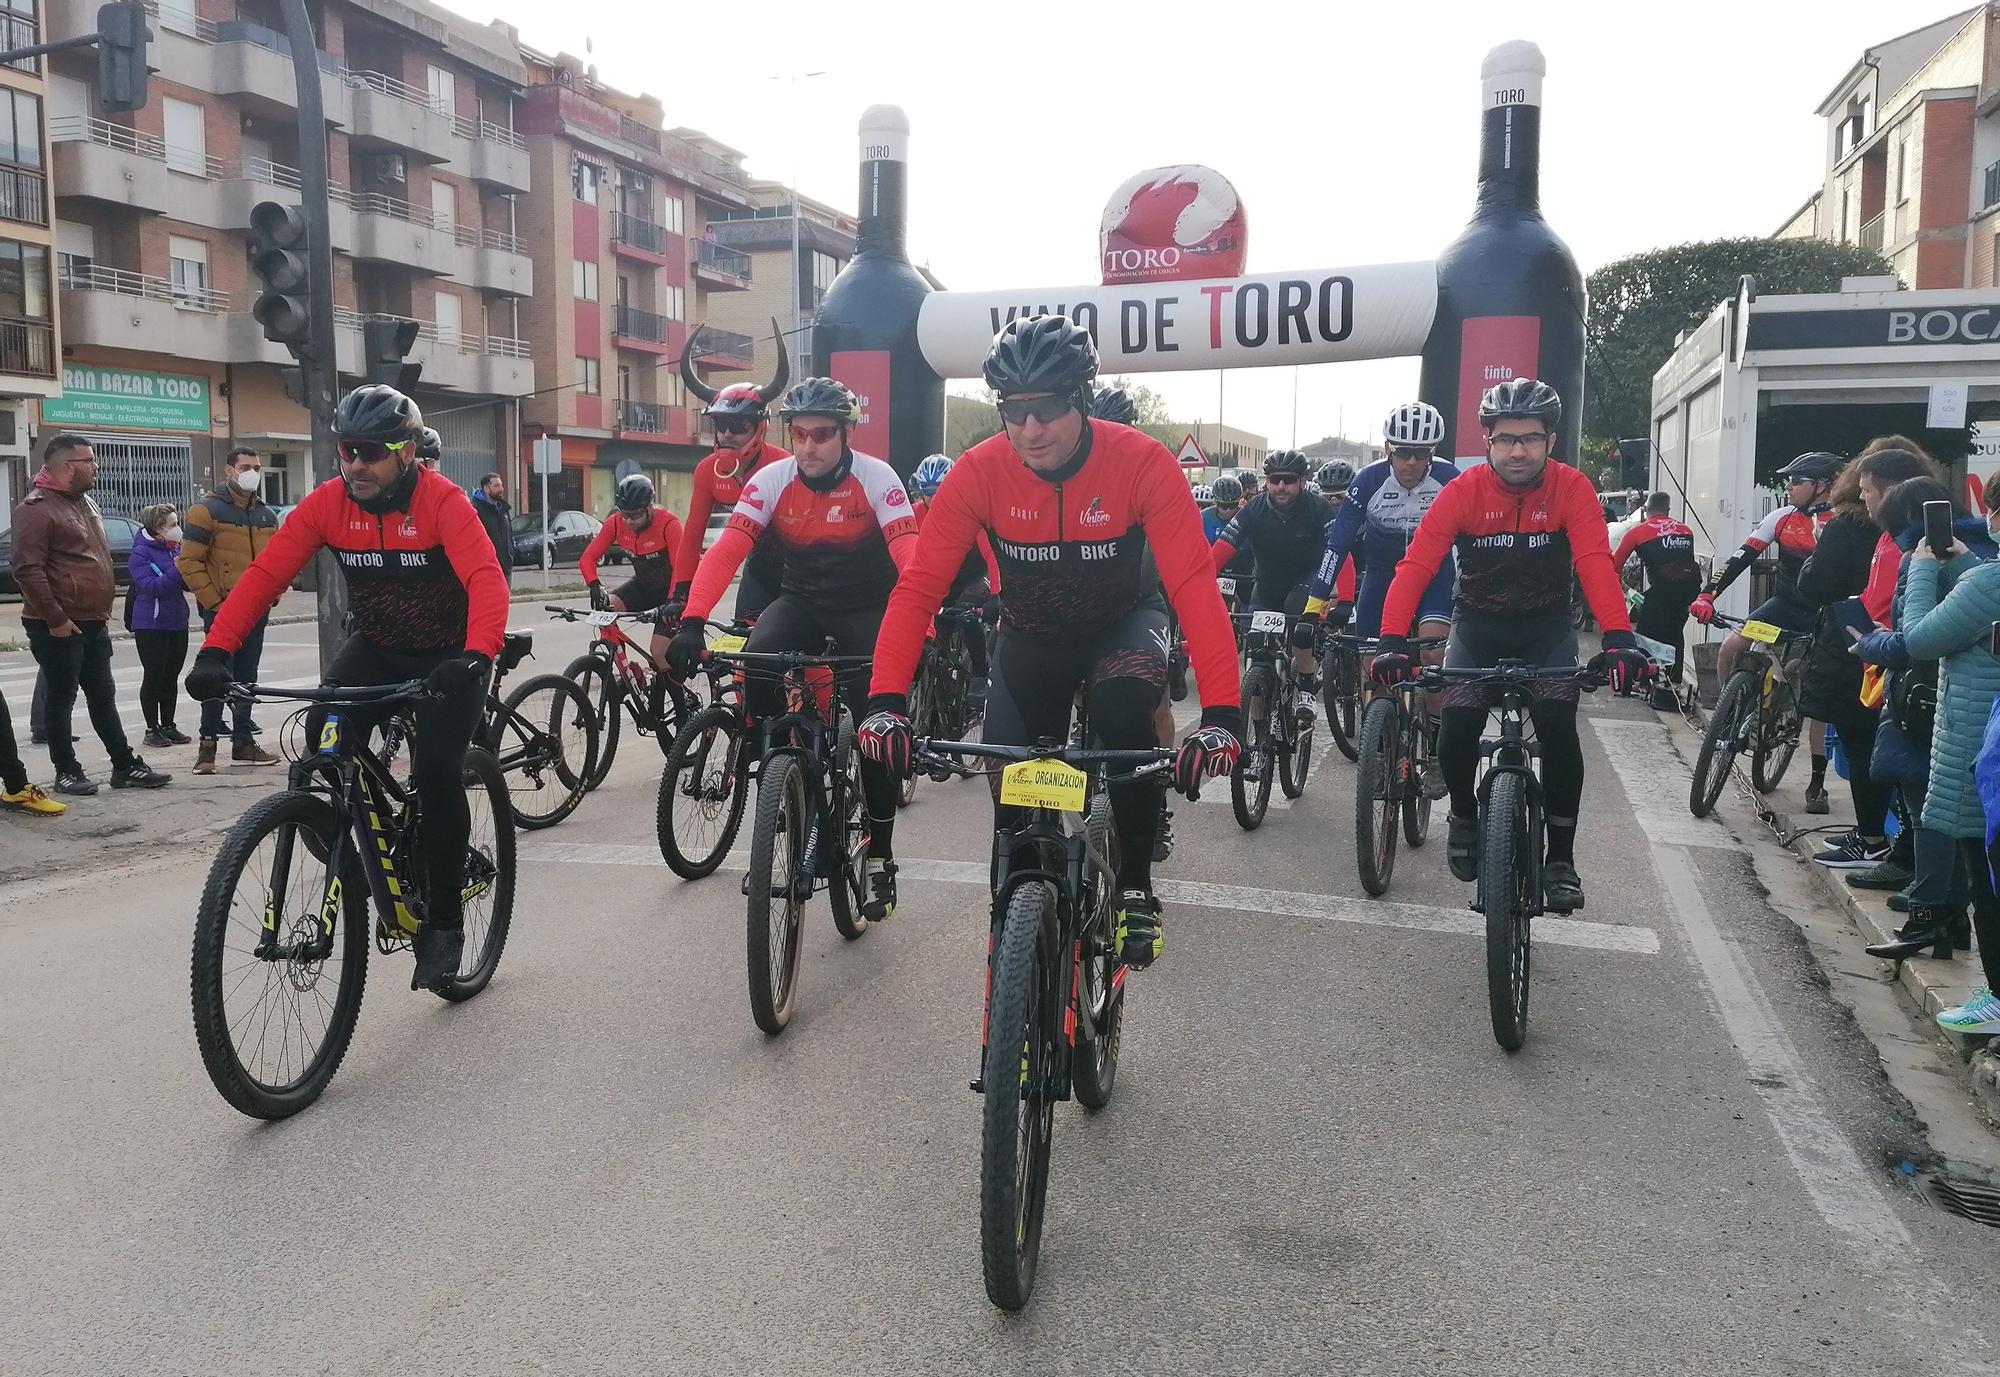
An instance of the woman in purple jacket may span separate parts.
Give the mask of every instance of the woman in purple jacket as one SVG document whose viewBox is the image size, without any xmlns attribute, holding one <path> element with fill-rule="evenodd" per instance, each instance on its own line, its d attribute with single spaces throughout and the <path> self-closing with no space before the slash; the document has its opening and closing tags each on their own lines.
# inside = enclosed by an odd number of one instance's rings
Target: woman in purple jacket
<svg viewBox="0 0 2000 1377">
<path fill-rule="evenodd" d="M 180 731 L 174 721 L 180 674 L 187 654 L 189 617 L 185 585 L 176 563 L 182 532 L 178 510 L 169 503 L 147 507 L 138 514 L 142 532 L 136 536 L 128 565 L 131 573 L 128 626 L 132 629 L 143 669 L 140 698 L 147 729 L 145 745 L 155 748 L 188 744 L 192 739 Z"/>
</svg>

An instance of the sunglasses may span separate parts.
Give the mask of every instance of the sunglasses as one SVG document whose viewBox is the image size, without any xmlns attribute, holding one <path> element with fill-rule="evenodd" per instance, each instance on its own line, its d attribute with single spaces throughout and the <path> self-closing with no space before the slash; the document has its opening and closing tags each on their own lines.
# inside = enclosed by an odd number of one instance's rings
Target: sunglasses
<svg viewBox="0 0 2000 1377">
<path fill-rule="evenodd" d="M 1075 405 L 1074 398 L 1051 396 L 1041 398 L 1001 400 L 997 406 L 1003 422 L 1014 425 L 1025 424 L 1030 417 L 1044 424 L 1052 423 L 1061 417 Z"/>
<path fill-rule="evenodd" d="M 816 426 L 807 426 L 794 423 L 789 426 L 790 436 L 794 444 L 815 444 L 824 443 L 836 437 L 840 431 L 839 425 L 831 424 Z"/>
<path fill-rule="evenodd" d="M 1434 451 L 1427 448 L 1401 447 L 1392 447 L 1390 452 L 1392 458 L 1403 460 L 1412 460 L 1419 459 L 1428 460 L 1434 457 Z"/>
<path fill-rule="evenodd" d="M 411 442 L 407 441 L 391 443 L 342 440 L 337 443 L 338 454 L 345 463 L 375 464 L 408 448 Z"/>
<path fill-rule="evenodd" d="M 1264 481 L 1266 486 L 1296 486 L 1302 483 L 1302 478 L 1296 475 L 1276 474 L 1267 474 Z"/>
<path fill-rule="evenodd" d="M 719 435 L 745 435 L 754 432 L 757 422 L 742 420 L 723 420 L 719 419 L 713 422 L 713 431 Z"/>
</svg>

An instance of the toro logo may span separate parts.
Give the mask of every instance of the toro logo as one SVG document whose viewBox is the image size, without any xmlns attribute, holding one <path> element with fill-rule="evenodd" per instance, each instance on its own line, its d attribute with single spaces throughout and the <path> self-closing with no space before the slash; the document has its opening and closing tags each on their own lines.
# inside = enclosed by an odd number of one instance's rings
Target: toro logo
<svg viewBox="0 0 2000 1377">
<path fill-rule="evenodd" d="M 1087 526 L 1102 526 L 1111 520 L 1110 514 L 1104 511 L 1101 506 L 1102 498 L 1093 497 L 1088 507 L 1078 518 L 1081 524 Z"/>
<path fill-rule="evenodd" d="M 1245 221 L 1240 199 L 1228 180 L 1208 167 L 1179 165 L 1147 170 L 1125 181 L 1106 203 L 1100 230 L 1103 281 L 1106 285 L 1146 281 L 1233 277 L 1241 275 L 1246 243 Z"/>
</svg>

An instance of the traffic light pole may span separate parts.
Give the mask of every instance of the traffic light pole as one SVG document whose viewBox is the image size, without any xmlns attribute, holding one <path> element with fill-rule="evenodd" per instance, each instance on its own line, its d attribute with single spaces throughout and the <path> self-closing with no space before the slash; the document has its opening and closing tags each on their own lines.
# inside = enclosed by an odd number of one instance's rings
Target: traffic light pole
<svg viewBox="0 0 2000 1377">
<path fill-rule="evenodd" d="M 282 8 L 294 69 L 300 132 L 301 213 L 307 226 L 309 336 L 300 361 L 311 424 L 313 471 L 316 484 L 338 476 L 338 464 L 331 427 L 338 380 L 330 220 L 328 148 L 316 38 L 305 0 L 283 0 Z M 345 638 L 346 592 L 344 578 L 330 552 L 323 548 L 317 557 L 318 635 L 322 673 Z"/>
</svg>

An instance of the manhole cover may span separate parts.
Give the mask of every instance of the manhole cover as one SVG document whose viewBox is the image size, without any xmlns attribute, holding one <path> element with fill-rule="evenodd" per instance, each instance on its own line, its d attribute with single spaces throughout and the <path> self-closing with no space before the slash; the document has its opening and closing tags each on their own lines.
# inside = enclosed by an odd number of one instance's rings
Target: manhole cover
<svg viewBox="0 0 2000 1377">
<path fill-rule="evenodd" d="M 1920 1195 L 1930 1203 L 1946 1211 L 1991 1227 L 2000 1228 L 2000 1189 L 1986 1182 L 1941 1171 L 1921 1171 L 1914 1174 L 1914 1182 Z"/>
</svg>

